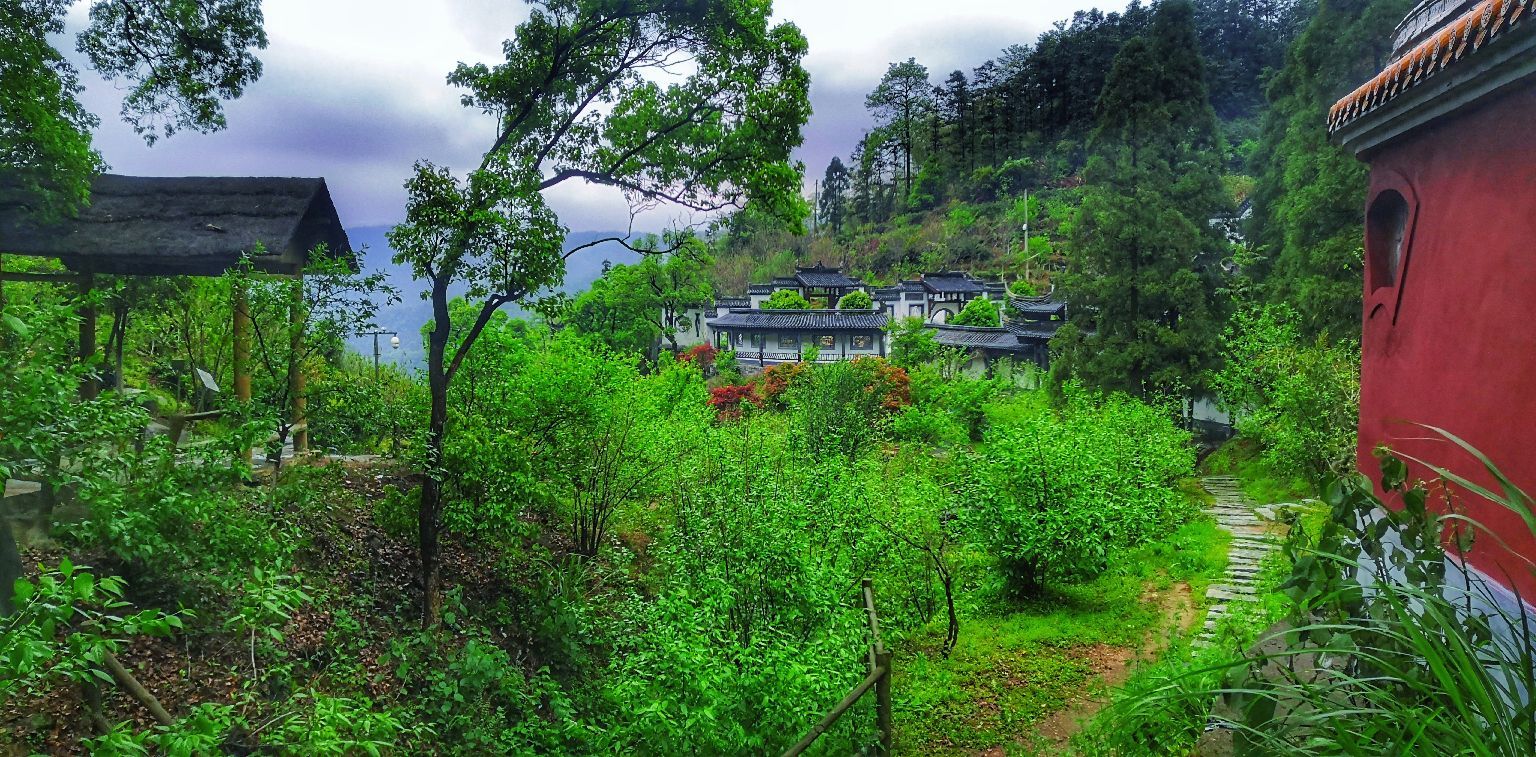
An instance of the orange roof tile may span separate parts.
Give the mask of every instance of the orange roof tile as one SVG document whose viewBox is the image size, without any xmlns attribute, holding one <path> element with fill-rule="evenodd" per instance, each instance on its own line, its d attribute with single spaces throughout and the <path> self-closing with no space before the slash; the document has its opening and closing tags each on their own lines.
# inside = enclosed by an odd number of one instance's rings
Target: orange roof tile
<svg viewBox="0 0 1536 757">
<path fill-rule="evenodd" d="M 1536 11 L 1536 0 L 1484 0 L 1396 59 L 1375 77 L 1335 103 L 1329 111 L 1328 128 L 1331 133 L 1389 101 L 1408 89 L 1418 85 L 1471 52 L 1479 49 L 1497 36 L 1513 30 L 1529 14 Z"/>
</svg>

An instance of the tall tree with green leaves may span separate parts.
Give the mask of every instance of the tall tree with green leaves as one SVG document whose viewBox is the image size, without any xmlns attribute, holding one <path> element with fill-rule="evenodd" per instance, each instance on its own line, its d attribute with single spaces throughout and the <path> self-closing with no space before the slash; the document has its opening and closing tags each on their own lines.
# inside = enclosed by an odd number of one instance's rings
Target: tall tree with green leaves
<svg viewBox="0 0 1536 757">
<path fill-rule="evenodd" d="M 895 138 L 901 162 L 904 185 L 903 197 L 909 196 L 911 191 L 912 165 L 916 137 L 923 119 L 934 109 L 933 97 L 927 69 L 912 57 L 904 62 L 891 64 L 879 84 L 866 98 L 866 105 Z"/>
<path fill-rule="evenodd" d="M 226 125 L 221 102 L 239 97 L 261 74 L 261 64 L 253 52 L 267 46 L 260 0 L 93 0 L 89 10 L 90 23 L 77 37 L 76 48 L 105 79 L 126 84 L 129 92 L 122 102 L 121 117 L 151 144 L 180 130 L 217 131 Z M 49 39 L 64 32 L 64 18 L 74 0 L 11 0 L 0 15 L 0 177 L 3 190 L 48 217 L 70 212 L 86 200 L 91 179 L 105 167 L 89 136 L 100 120 L 81 105 L 77 71 Z"/>
<path fill-rule="evenodd" d="M 502 306 L 527 299 L 562 280 L 565 258 L 592 244 L 561 252 L 565 231 L 543 194 L 567 183 L 582 182 L 617 188 L 638 208 L 663 203 L 702 213 L 752 203 L 761 213 L 799 225 L 809 211 L 799 192 L 802 170 L 790 157 L 809 113 L 808 76 L 801 63 L 808 45 L 792 24 L 771 25 L 769 0 L 712 3 L 672 0 L 533 0 L 531 15 L 504 46 L 505 60 L 493 66 L 461 64 L 448 79 L 466 90 L 463 103 L 497 117 L 497 133 L 477 166 L 462 178 L 446 168 L 422 161 L 408 183 L 407 219 L 388 235 L 397 257 L 426 283 L 434 319 L 427 335 L 430 418 L 425 441 L 425 471 L 418 517 L 424 626 L 438 623 L 441 600 L 442 462 L 449 386 L 480 332 Z M 449 318 L 449 287 L 460 283 L 479 306 L 472 323 L 455 323 Z M 663 251 L 625 238 L 611 239 L 651 254 Z"/>
<path fill-rule="evenodd" d="M 832 230 L 834 234 L 840 233 L 847 216 L 848 194 L 853 185 L 850 173 L 839 157 L 835 156 L 830 161 L 821 184 L 817 211 L 821 223 Z"/>
<path fill-rule="evenodd" d="M 1116 58 L 1099 103 L 1099 120 L 1085 177 L 1089 183 L 1063 284 L 1079 317 L 1057 338 L 1063 366 L 1094 386 L 1144 395 L 1198 386 L 1217 353 L 1221 320 L 1215 297 L 1215 270 L 1227 244 L 1207 220 L 1228 205 L 1218 174 L 1218 134 L 1214 114 L 1207 100 L 1190 5 L 1180 0 L 1161 3 L 1146 33 L 1128 42 Z"/>
<path fill-rule="evenodd" d="M 1331 104 L 1386 65 L 1393 29 L 1413 6 L 1413 0 L 1320 0 L 1316 14 L 1287 53 L 1285 65 L 1269 86 L 1270 108 L 1265 115 L 1255 169 L 1259 180 L 1254 196 L 1254 213 L 1248 235 L 1258 259 L 1249 269 L 1269 302 L 1287 304 L 1297 311 L 1302 335 L 1346 339 L 1359 337 L 1363 286 L 1363 223 L 1361 203 L 1367 188 L 1367 168 L 1342 148 L 1329 144 L 1324 123 Z"/>
</svg>

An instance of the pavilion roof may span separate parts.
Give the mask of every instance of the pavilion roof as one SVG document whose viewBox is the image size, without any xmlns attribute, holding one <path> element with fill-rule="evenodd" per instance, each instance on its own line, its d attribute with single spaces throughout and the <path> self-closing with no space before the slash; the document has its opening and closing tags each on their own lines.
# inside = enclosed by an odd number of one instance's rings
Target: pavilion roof
<svg viewBox="0 0 1536 757">
<path fill-rule="evenodd" d="M 984 283 L 963 272 L 940 272 L 924 274 L 920 280 L 924 287 L 935 293 L 979 293 L 984 291 Z"/>
<path fill-rule="evenodd" d="M 113 274 L 146 275 L 219 275 L 260 245 L 265 253 L 252 259 L 258 269 L 287 274 L 303 267 L 313 247 L 324 243 L 333 254 L 354 255 L 323 178 L 227 177 L 136 177 L 107 174 L 92 182 L 91 201 L 76 217 L 49 223 L 38 223 L 24 204 L 0 200 L 0 253 L 59 258 L 71 269 Z"/>
<path fill-rule="evenodd" d="M 1065 301 L 1050 299 L 1040 299 L 1017 297 L 1010 299 L 1010 305 L 1016 310 L 1028 317 L 1039 319 L 1047 319 L 1052 316 L 1064 317 L 1066 306 Z"/>
<path fill-rule="evenodd" d="M 1012 352 L 1022 350 L 1025 346 L 1014 333 L 1002 327 L 978 327 L 943 324 L 931 324 L 927 327 L 934 330 L 935 343 L 945 346 L 975 349 L 976 348 Z"/>
<path fill-rule="evenodd" d="M 1005 321 L 1003 327 L 1024 342 L 1031 343 L 1044 343 L 1050 340 L 1065 322 L 1063 321 L 1040 320 L 1038 321 Z"/>
<path fill-rule="evenodd" d="M 846 275 L 838 268 L 818 264 L 810 267 L 796 267 L 794 278 L 804 287 L 827 288 L 846 288 L 862 286 L 861 282 Z"/>
</svg>

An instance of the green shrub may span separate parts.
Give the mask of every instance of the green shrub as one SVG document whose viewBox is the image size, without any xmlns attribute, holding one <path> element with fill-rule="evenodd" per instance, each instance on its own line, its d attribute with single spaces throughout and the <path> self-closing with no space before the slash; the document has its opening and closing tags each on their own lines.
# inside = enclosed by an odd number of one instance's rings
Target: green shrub
<svg viewBox="0 0 1536 757">
<path fill-rule="evenodd" d="M 987 298 L 978 297 L 969 301 L 952 322 L 954 325 L 980 327 L 996 327 L 1000 325 L 1000 316 L 998 306 Z"/>
<path fill-rule="evenodd" d="M 874 308 L 874 303 L 872 297 L 866 292 L 862 290 L 854 290 L 842 296 L 837 303 L 837 308 L 841 310 L 866 310 Z"/>
<path fill-rule="evenodd" d="M 797 290 L 789 289 L 781 289 L 772 293 L 769 298 L 761 307 L 765 309 L 784 310 L 801 310 L 810 309 L 810 304 Z"/>
<path fill-rule="evenodd" d="M 1037 592 L 1047 581 L 1084 579 L 1100 574 L 1116 552 L 1165 534 L 1190 514 L 1188 502 L 1175 487 L 1178 480 L 1193 473 L 1194 458 L 1187 433 L 1176 428 L 1163 410 L 1122 395 L 1099 399 L 1069 386 L 1067 406 L 1058 414 L 1033 396 L 1023 401 L 1033 406 L 988 429 L 985 446 L 975 463 L 976 507 L 972 515 L 975 532 L 1008 572 L 1014 589 L 1027 593 Z"/>
<path fill-rule="evenodd" d="M 1404 461 L 1384 454 L 1382 463 L 1383 487 L 1401 507 L 1385 506 L 1370 478 L 1357 473 L 1330 481 L 1324 496 L 1332 512 L 1316 533 L 1285 545 L 1294 567 L 1282 588 L 1291 602 L 1289 622 L 1238 659 L 1194 667 L 1128 699 L 1119 708 L 1123 719 L 1145 720 L 1160 713 L 1202 706 L 1220 697 L 1219 721 L 1233 731 L 1237 748 L 1260 754 L 1438 754 L 1527 755 L 1536 743 L 1536 656 L 1536 623 L 1527 604 L 1499 601 L 1497 588 L 1476 572 L 1450 578 L 1446 550 L 1465 551 L 1470 536 L 1484 528 L 1453 506 L 1432 504 L 1425 483 L 1409 481 Z M 1479 461 L 1478 479 L 1498 482 L 1492 490 L 1471 482 L 1462 474 L 1420 459 L 1436 493 L 1453 484 L 1462 495 L 1517 513 L 1536 534 L 1532 499 L 1501 474 L 1494 464 L 1460 439 L 1429 428 Z"/>
<path fill-rule="evenodd" d="M 894 438 L 902 441 L 915 442 L 936 446 L 949 446 L 963 444 L 968 440 L 968 435 L 963 427 L 948 413 L 941 408 L 912 405 L 906 408 L 893 417 L 891 423 L 891 431 Z"/>
<path fill-rule="evenodd" d="M 1355 456 L 1359 398 L 1359 346 L 1353 342 L 1329 343 L 1325 335 L 1309 343 L 1301 338 L 1296 313 L 1286 305 L 1273 305 L 1237 312 L 1225 335 L 1225 365 L 1215 378 L 1215 388 L 1233 414 L 1236 430 L 1263 445 L 1263 461 L 1275 472 L 1316 483 L 1350 469 Z"/>
</svg>

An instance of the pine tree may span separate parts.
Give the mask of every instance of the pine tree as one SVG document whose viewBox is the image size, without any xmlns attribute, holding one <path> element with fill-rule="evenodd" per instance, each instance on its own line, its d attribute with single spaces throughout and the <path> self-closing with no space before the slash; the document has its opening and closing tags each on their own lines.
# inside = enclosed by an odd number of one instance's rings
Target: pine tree
<svg viewBox="0 0 1536 757">
<path fill-rule="evenodd" d="M 821 186 L 817 211 L 820 221 L 835 234 L 841 231 L 847 213 L 848 193 L 852 184 L 851 178 L 848 170 L 839 157 L 834 156 L 827 167 Z"/>
<path fill-rule="evenodd" d="M 1288 303 L 1300 313 L 1302 330 L 1310 338 L 1325 333 L 1334 338 L 1351 338 L 1359 335 L 1363 284 L 1363 234 L 1360 204 L 1367 191 L 1367 168 L 1342 149 L 1328 143 L 1324 127 L 1327 110 L 1334 101 L 1385 65 L 1392 29 L 1413 5 L 1413 0 L 1322 0 L 1314 17 L 1287 53 L 1286 64 L 1268 88 L 1271 107 L 1265 116 L 1256 169 L 1260 180 L 1254 196 L 1254 216 L 1248 235 L 1259 258 L 1250 271 L 1270 301 Z"/>
<path fill-rule="evenodd" d="M 888 128 L 893 144 L 898 147 L 904 182 L 903 196 L 910 195 L 913 157 L 918 147 L 915 141 L 922 119 L 933 110 L 932 91 L 926 68 L 911 58 L 904 62 L 891 64 L 878 86 L 866 97 L 866 106 L 881 119 L 881 125 Z"/>
<path fill-rule="evenodd" d="M 1059 364 L 1091 385 L 1143 395 L 1198 386 L 1214 359 L 1221 320 L 1215 297 L 1215 268 L 1225 251 L 1225 241 L 1207 220 L 1228 205 L 1219 177 L 1219 138 L 1214 114 L 1208 102 L 1189 3 L 1173 1 L 1160 4 L 1146 33 L 1127 42 L 1115 59 L 1098 105 L 1098 123 L 1085 176 L 1089 183 L 1071 253 L 1071 269 L 1062 281 L 1077 313 L 1084 314 L 1058 337 Z"/>
</svg>

